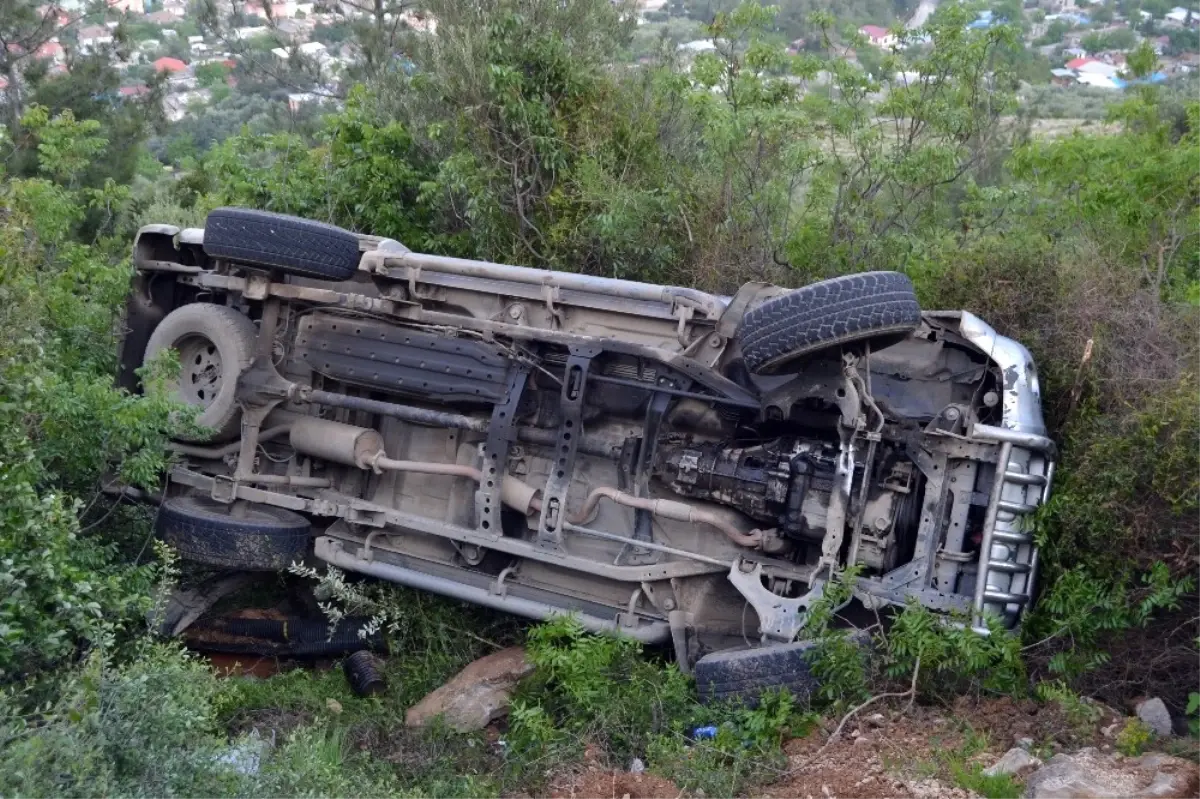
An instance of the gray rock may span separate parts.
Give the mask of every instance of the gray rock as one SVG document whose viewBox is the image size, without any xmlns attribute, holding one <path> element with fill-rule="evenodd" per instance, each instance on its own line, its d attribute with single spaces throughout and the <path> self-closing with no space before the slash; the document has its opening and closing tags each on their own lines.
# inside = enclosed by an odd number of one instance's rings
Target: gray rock
<svg viewBox="0 0 1200 799">
<path fill-rule="evenodd" d="M 274 732 L 270 741 L 260 736 L 258 730 L 254 729 L 244 738 L 236 743 L 229 746 L 227 750 L 216 758 L 217 763 L 228 767 L 232 771 L 239 774 L 250 776 L 258 774 L 263 759 L 273 747 Z"/>
<path fill-rule="evenodd" d="M 1028 750 L 1032 748 L 1034 744 L 1034 739 L 1030 737 L 1021 737 L 1016 739 L 1017 746 L 1024 750 Z"/>
<path fill-rule="evenodd" d="M 1129 759 L 1116 754 L 1103 754 L 1092 747 L 1073 754 L 1059 754 L 1028 777 L 1024 796 L 1028 799 L 1115 799 L 1122 797 L 1151 797 L 1155 799 L 1183 799 L 1196 796 L 1200 786 L 1200 768 L 1186 760 L 1155 753 Z"/>
<path fill-rule="evenodd" d="M 423 727 L 440 715 L 448 726 L 460 732 L 481 729 L 491 722 L 507 713 L 512 692 L 519 680 L 532 672 L 533 666 L 528 661 L 522 648 L 512 647 L 492 654 L 471 663 L 452 679 L 426 696 L 406 712 L 405 722 L 408 727 Z"/>
<path fill-rule="evenodd" d="M 1172 719 L 1168 710 L 1160 698 L 1155 697 L 1139 703 L 1136 708 L 1136 713 L 1139 719 L 1151 730 L 1157 735 L 1163 737 L 1171 735 L 1173 731 Z"/>
<path fill-rule="evenodd" d="M 1042 761 L 1032 755 L 1023 748 L 1013 748 L 1008 751 L 991 767 L 984 769 L 983 773 L 988 776 L 1010 775 L 1021 776 L 1042 766 Z"/>
<path fill-rule="evenodd" d="M 632 761 L 629 768 L 629 773 L 637 775 L 645 772 L 645 763 L 639 758 L 635 757 Z"/>
</svg>

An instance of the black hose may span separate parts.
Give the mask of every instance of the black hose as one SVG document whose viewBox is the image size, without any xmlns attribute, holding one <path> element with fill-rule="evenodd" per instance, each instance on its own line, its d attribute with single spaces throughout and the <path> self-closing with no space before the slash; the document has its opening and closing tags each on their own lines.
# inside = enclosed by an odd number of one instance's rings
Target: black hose
<svg viewBox="0 0 1200 799">
<path fill-rule="evenodd" d="M 380 632 L 364 637 L 358 634 L 370 620 L 365 617 L 349 617 L 341 619 L 331 632 L 328 624 L 325 620 L 294 617 L 283 619 L 251 619 L 236 617 L 220 617 L 190 626 L 187 636 L 189 644 L 195 649 L 221 652 L 284 656 L 304 656 L 331 655 L 367 649 L 383 650 L 386 644 Z"/>
<path fill-rule="evenodd" d="M 386 682 L 382 674 L 381 665 L 376 657 L 370 652 L 366 650 L 360 650 L 347 657 L 343 663 L 343 669 L 349 684 L 357 696 L 372 696 L 380 694 L 386 690 Z"/>
</svg>

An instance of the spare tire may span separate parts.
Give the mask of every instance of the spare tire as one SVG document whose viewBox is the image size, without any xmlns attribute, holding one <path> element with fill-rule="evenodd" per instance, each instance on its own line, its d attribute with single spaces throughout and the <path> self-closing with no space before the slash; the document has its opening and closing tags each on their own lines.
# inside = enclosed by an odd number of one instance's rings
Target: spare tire
<svg viewBox="0 0 1200 799">
<path fill-rule="evenodd" d="M 180 435 L 187 440 L 227 440 L 239 433 L 240 409 L 236 397 L 237 379 L 252 360 L 257 333 L 254 323 L 233 308 L 209 303 L 192 303 L 174 310 L 159 323 L 148 340 L 142 363 L 148 362 L 164 349 L 176 349 L 181 357 L 177 396 L 186 404 L 201 409 L 195 423 L 212 433 L 196 436 Z"/>
<path fill-rule="evenodd" d="M 248 504 L 242 517 L 230 516 L 231 507 L 206 497 L 185 496 L 166 499 L 159 508 L 156 527 L 162 539 L 175 548 L 183 559 L 210 565 L 243 570 L 281 570 L 303 556 L 307 548 L 311 526 L 308 520 L 296 513 L 269 505 Z"/>
<path fill-rule="evenodd" d="M 231 207 L 217 208 L 208 214 L 202 247 L 209 256 L 277 270 L 285 273 L 334 281 L 348 280 L 356 273 L 361 255 L 358 238 L 355 234 L 333 225 L 292 216 L 263 211 Z"/>
<path fill-rule="evenodd" d="M 753 373 L 767 375 L 780 373 L 795 361 L 817 350 L 873 339 L 882 347 L 900 340 L 920 324 L 921 313 L 912 284 L 907 276 L 896 272 L 865 272 L 819 282 L 770 299 L 746 312 L 739 325 L 738 332 L 745 366 Z"/>
</svg>

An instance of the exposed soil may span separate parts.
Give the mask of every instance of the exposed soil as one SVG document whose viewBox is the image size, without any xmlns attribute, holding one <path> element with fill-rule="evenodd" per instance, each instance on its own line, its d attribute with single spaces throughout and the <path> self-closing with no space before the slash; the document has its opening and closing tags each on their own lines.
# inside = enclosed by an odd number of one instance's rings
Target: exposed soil
<svg viewBox="0 0 1200 799">
<path fill-rule="evenodd" d="M 1022 738 L 1032 739 L 1034 745 L 1056 751 L 1091 746 L 1111 749 L 1112 741 L 1102 731 L 1120 717 L 1100 706 L 1100 718 L 1093 723 L 1073 720 L 1054 703 L 995 699 L 961 699 L 948 706 L 906 708 L 904 704 L 871 706 L 844 726 L 841 739 L 812 761 L 838 720 L 827 720 L 827 729 L 784 743 L 789 765 L 779 778 L 752 791 L 749 795 L 782 799 L 866 799 L 883 796 L 917 799 L 971 799 L 976 795 L 956 785 L 943 770 L 947 753 L 980 748 L 981 736 L 986 736 L 986 746 L 966 758 L 965 765 L 989 766 Z M 556 774 L 549 789 L 553 797 L 604 797 L 608 799 L 663 797 L 678 799 L 689 795 L 674 783 L 650 773 L 637 775 L 604 767 L 593 756 L 577 767 Z"/>
<path fill-rule="evenodd" d="M 588 799 L 678 799 L 684 794 L 672 781 L 647 773 L 637 774 L 601 769 L 589 770 L 558 780 L 551 784 L 549 795 L 555 799 L 574 799 L 578 797 Z"/>
<path fill-rule="evenodd" d="M 263 679 L 274 675 L 284 670 L 280 661 L 273 657 L 220 653 L 208 653 L 203 656 L 208 660 L 214 671 L 220 677 L 244 677 L 248 676 Z"/>
</svg>

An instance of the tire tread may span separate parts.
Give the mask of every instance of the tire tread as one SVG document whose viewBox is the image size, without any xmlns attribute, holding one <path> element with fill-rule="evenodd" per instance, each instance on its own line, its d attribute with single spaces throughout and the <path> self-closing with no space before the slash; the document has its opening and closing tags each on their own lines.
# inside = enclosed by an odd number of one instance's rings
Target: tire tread
<svg viewBox="0 0 1200 799">
<path fill-rule="evenodd" d="M 360 256 L 358 238 L 355 234 L 333 225 L 293 216 L 245 208 L 225 207 L 213 210 L 207 217 L 203 246 L 208 256 L 277 269 L 292 274 L 334 281 L 348 280 L 357 272 Z"/>
<path fill-rule="evenodd" d="M 773 298 L 746 312 L 740 324 L 738 333 L 746 366 L 752 373 L 771 374 L 798 358 L 820 349 L 881 336 L 891 336 L 911 332 L 920 323 L 921 313 L 911 282 L 907 276 L 896 272 L 867 272 L 844 276 L 816 283 Z"/>
</svg>

